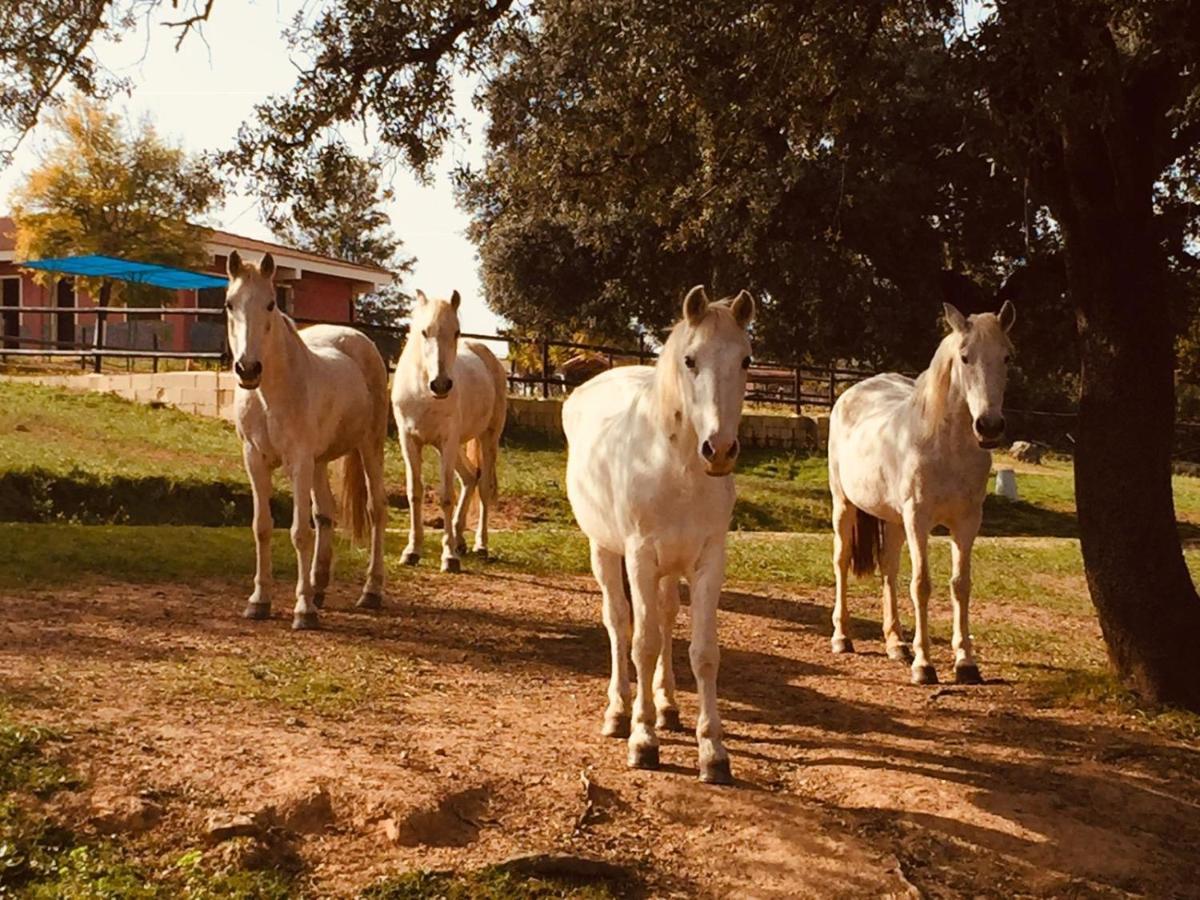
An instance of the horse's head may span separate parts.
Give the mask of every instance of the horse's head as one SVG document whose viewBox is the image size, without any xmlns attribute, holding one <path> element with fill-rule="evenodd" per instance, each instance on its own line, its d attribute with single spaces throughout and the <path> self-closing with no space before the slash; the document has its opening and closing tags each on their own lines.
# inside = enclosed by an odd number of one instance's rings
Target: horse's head
<svg viewBox="0 0 1200 900">
<path fill-rule="evenodd" d="M 1015 307 L 1006 300 L 998 314 L 986 313 L 964 317 L 958 309 L 948 303 L 944 305 L 946 319 L 957 341 L 952 362 L 952 379 L 965 398 L 971 418 L 973 431 L 981 447 L 988 449 L 998 446 L 1005 433 L 1005 421 L 1002 413 L 1008 366 L 1013 348 L 1008 333 L 1015 321 Z"/>
<path fill-rule="evenodd" d="M 461 300 L 460 293 L 456 289 L 448 300 L 429 298 L 419 289 L 416 293 L 417 304 L 413 312 L 410 335 L 419 342 L 419 348 L 426 373 L 430 376 L 429 387 L 436 399 L 444 399 L 451 393 L 454 383 L 450 375 L 457 357 L 458 341 L 461 333 L 458 312 Z"/>
<path fill-rule="evenodd" d="M 733 298 L 710 304 L 703 286 L 695 286 L 687 295 L 683 304 L 683 320 L 676 328 L 668 342 L 670 360 L 676 368 L 683 416 L 687 416 L 698 440 L 698 449 L 707 473 L 713 476 L 723 476 L 732 473 L 739 450 L 738 432 L 750 359 L 750 342 L 746 330 L 755 315 L 755 302 L 745 290 Z"/>
<path fill-rule="evenodd" d="M 229 280 L 226 296 L 226 313 L 229 345 L 233 361 L 233 367 L 241 387 L 250 390 L 257 388 L 261 382 L 263 371 L 263 343 L 277 316 L 274 283 L 275 265 L 271 254 L 265 254 L 257 266 L 243 262 L 235 249 L 229 255 L 227 265 Z"/>
</svg>

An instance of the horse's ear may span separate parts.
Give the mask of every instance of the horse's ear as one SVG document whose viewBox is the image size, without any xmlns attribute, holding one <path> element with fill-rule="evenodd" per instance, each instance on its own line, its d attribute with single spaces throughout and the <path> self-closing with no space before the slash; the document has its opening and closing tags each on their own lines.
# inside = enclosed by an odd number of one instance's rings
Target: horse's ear
<svg viewBox="0 0 1200 900">
<path fill-rule="evenodd" d="M 999 313 L 999 322 L 1005 333 L 1010 331 L 1015 322 L 1015 308 L 1011 301 L 1006 300 L 1003 304 Z"/>
<path fill-rule="evenodd" d="M 423 305 L 427 303 L 428 299 L 423 290 L 418 288 L 415 292 L 415 298 L 418 304 Z"/>
<path fill-rule="evenodd" d="M 944 316 L 946 321 L 955 332 L 962 333 L 966 332 L 968 328 L 968 324 L 966 319 L 963 315 L 956 307 L 949 303 L 944 303 Z"/>
<path fill-rule="evenodd" d="M 454 290 L 451 295 L 450 302 L 453 309 L 457 311 L 461 302 L 461 294 L 456 290 Z"/>
<path fill-rule="evenodd" d="M 686 295 L 683 304 L 683 316 L 690 324 L 697 325 L 703 318 L 709 305 L 709 301 L 703 285 L 696 285 Z"/>
<path fill-rule="evenodd" d="M 228 276 L 232 279 L 236 278 L 240 275 L 243 264 L 240 255 L 236 250 L 232 250 L 228 256 L 226 270 Z"/>
<path fill-rule="evenodd" d="M 264 254 L 259 265 L 259 270 L 262 276 L 272 280 L 276 270 L 275 263 L 272 255 L 269 252 Z"/>
<path fill-rule="evenodd" d="M 731 308 L 734 318 L 738 325 L 744 329 L 748 327 L 755 317 L 756 307 L 753 297 L 747 290 L 742 290 L 736 297 L 732 303 Z"/>
</svg>

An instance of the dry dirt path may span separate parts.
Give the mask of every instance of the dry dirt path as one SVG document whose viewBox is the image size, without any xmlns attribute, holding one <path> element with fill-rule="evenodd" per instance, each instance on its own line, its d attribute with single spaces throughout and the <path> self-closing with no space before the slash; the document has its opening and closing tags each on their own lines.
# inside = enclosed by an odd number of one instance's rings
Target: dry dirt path
<svg viewBox="0 0 1200 900">
<path fill-rule="evenodd" d="M 288 847 L 302 859 L 307 894 L 349 896 L 382 875 L 410 868 L 472 867 L 530 851 L 560 851 L 601 857 L 633 867 L 651 895 L 768 897 L 1200 895 L 1200 762 L 1195 748 L 1129 725 L 1115 714 L 1038 708 L 1021 684 L 916 689 L 874 641 L 859 640 L 857 657 L 828 654 L 827 595 L 732 584 L 723 599 L 720 694 L 737 785 L 731 789 L 700 785 L 691 735 L 664 735 L 661 772 L 627 771 L 622 744 L 598 736 L 609 653 L 591 580 L 495 574 L 448 577 L 420 574 L 393 589 L 386 609 L 376 616 L 351 612 L 352 586 L 341 582 L 330 594 L 323 632 L 292 634 L 281 602 L 268 623 L 241 620 L 242 584 L 95 587 L 0 596 L 0 689 L 20 703 L 21 715 L 69 730 L 69 758 L 88 777 L 85 791 L 60 796 L 55 813 L 78 824 L 139 795 L 153 797 L 165 815 L 144 833 L 122 839 L 144 853 L 196 847 L 212 813 L 277 810 L 299 834 Z M 683 640 L 678 640 L 676 661 L 684 723 L 694 722 L 694 692 Z M 857 622 L 856 636 L 875 632 L 868 622 Z M 686 608 L 676 635 L 686 635 Z"/>
</svg>

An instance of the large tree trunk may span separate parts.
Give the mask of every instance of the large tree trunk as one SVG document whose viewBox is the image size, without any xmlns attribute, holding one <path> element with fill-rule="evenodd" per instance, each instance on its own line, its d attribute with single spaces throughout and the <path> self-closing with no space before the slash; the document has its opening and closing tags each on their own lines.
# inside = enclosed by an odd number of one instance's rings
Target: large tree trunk
<svg viewBox="0 0 1200 900">
<path fill-rule="evenodd" d="M 1171 455 L 1175 415 L 1173 334 L 1165 285 L 1165 258 L 1153 234 L 1152 179 L 1135 160 L 1121 159 L 1095 124 L 1084 123 L 1064 131 L 1063 156 L 1065 187 L 1056 211 L 1064 228 L 1069 290 L 1078 313 L 1082 364 L 1082 387 L 1075 467 L 1078 517 L 1087 580 L 1112 661 L 1119 675 L 1147 700 L 1178 704 L 1200 712 L 1200 602 L 1184 561 L 1177 530 L 1171 480 Z"/>
</svg>

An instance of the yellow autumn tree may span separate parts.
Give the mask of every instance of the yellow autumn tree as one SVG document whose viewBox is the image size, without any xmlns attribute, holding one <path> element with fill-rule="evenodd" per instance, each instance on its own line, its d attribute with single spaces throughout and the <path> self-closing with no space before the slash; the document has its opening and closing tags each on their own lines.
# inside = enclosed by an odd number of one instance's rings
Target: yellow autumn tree
<svg viewBox="0 0 1200 900">
<path fill-rule="evenodd" d="M 197 224 L 223 195 L 223 183 L 203 160 L 162 138 L 147 119 L 135 123 L 115 114 L 99 102 L 78 95 L 51 114 L 52 135 L 35 168 L 15 191 L 12 214 L 15 224 L 16 257 L 20 261 L 79 255 L 98 254 L 192 269 L 206 264 L 205 226 Z M 100 306 L 137 298 L 137 302 L 152 302 L 165 296 L 145 287 L 79 279 L 78 284 L 98 298 Z M 55 275 L 37 270 L 33 276 L 45 283 Z"/>
</svg>

